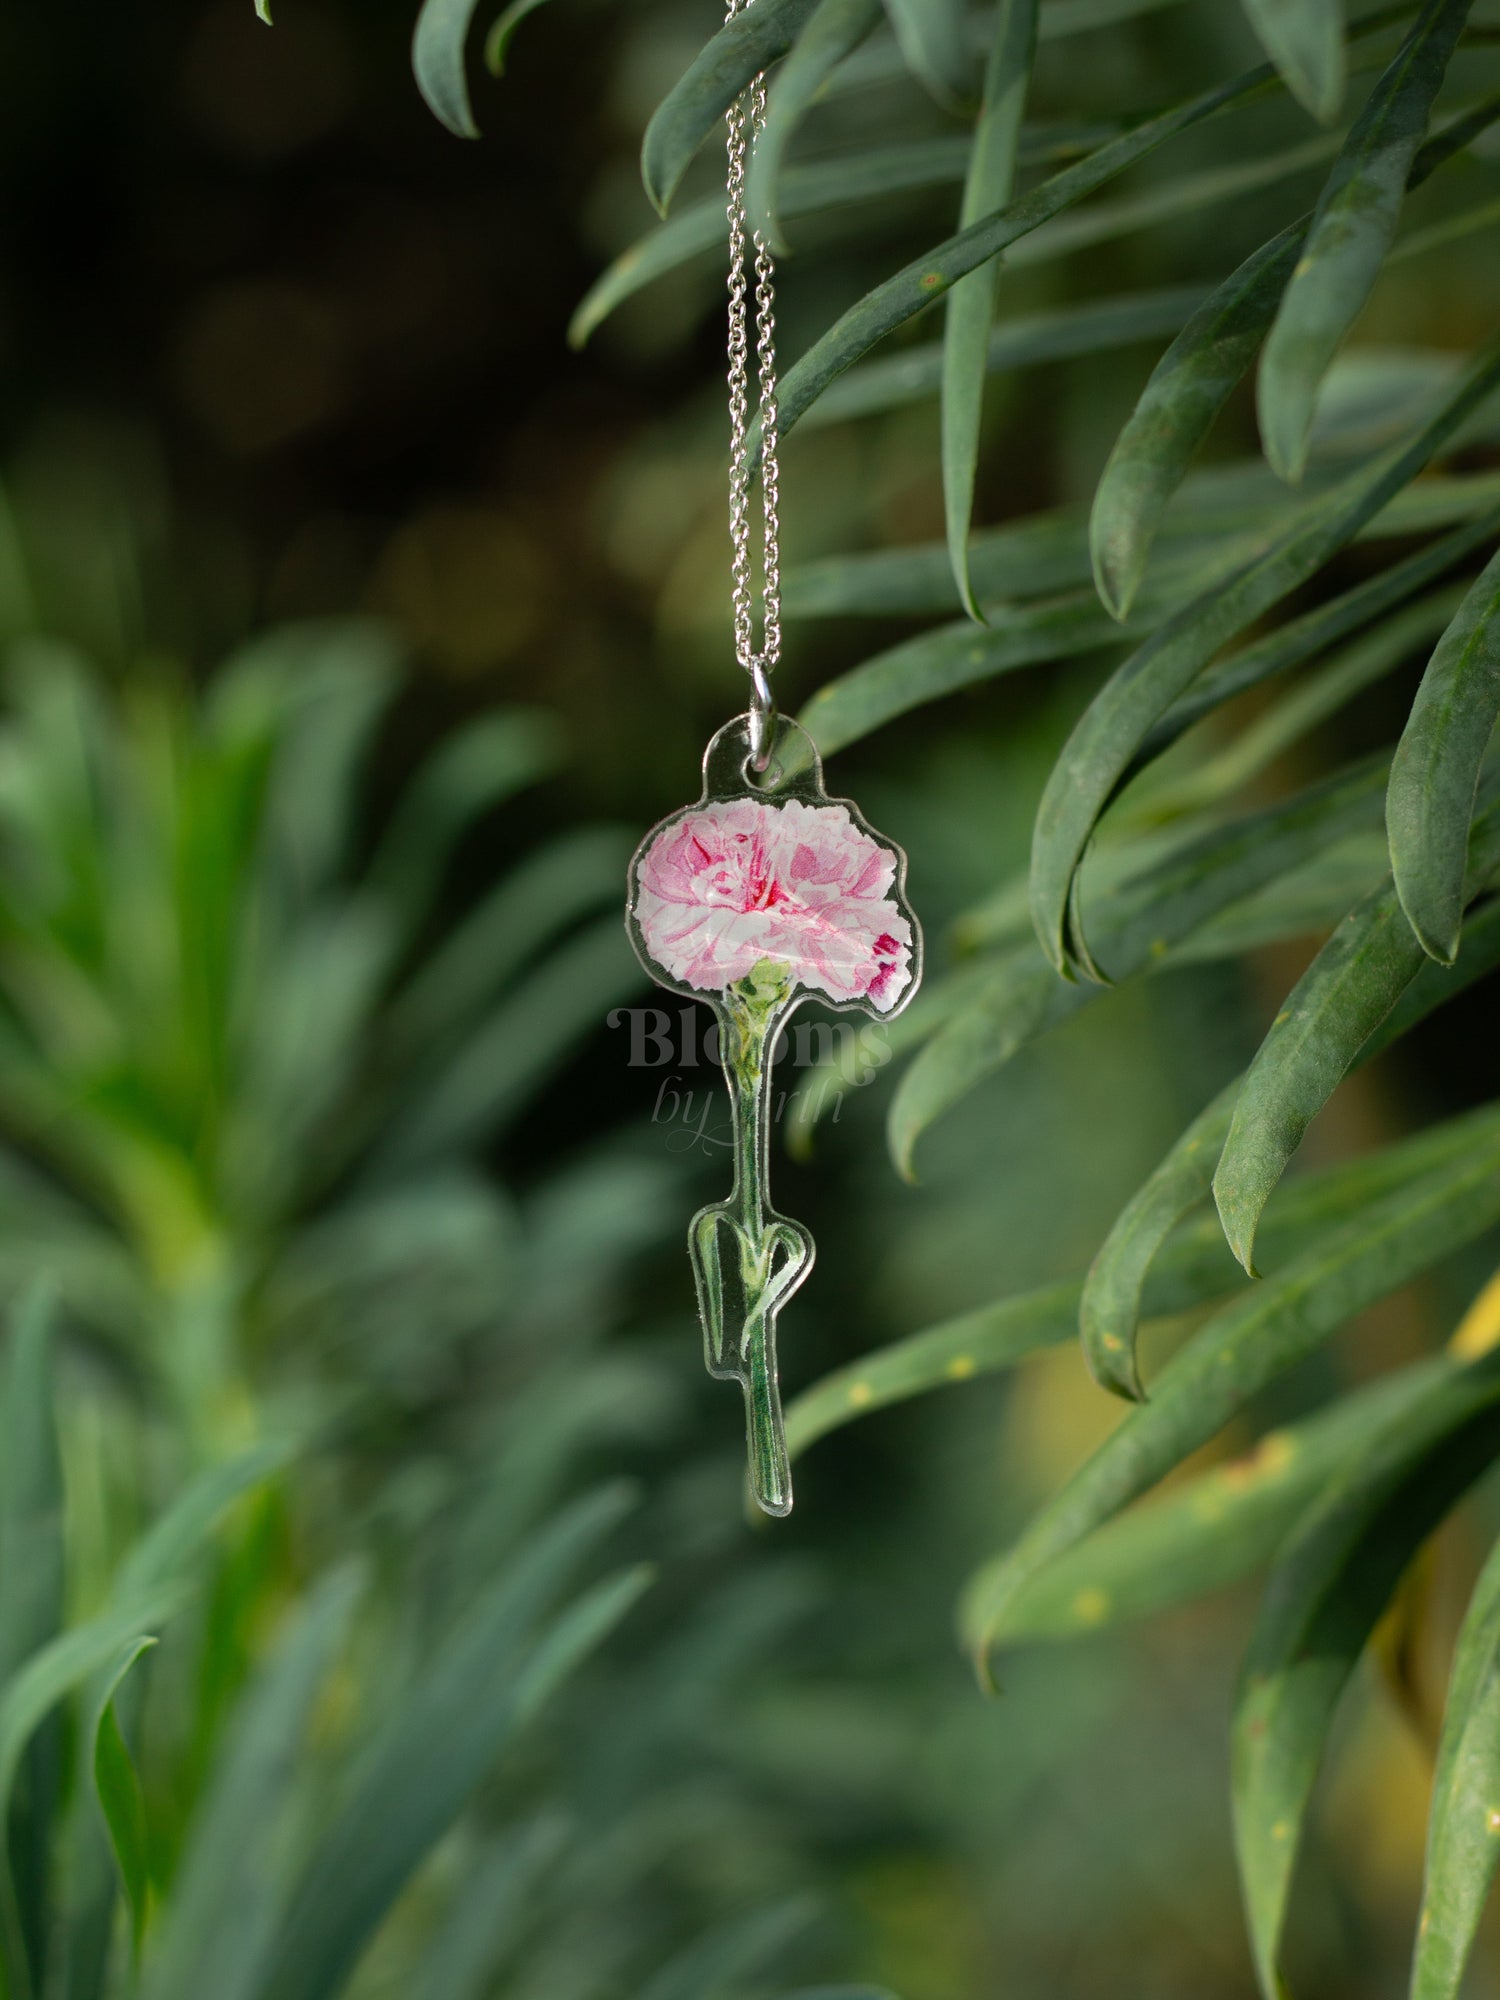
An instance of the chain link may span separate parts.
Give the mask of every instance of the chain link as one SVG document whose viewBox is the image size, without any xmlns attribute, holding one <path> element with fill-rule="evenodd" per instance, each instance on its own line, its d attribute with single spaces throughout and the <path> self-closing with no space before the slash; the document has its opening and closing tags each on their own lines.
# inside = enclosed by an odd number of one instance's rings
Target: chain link
<svg viewBox="0 0 1500 2000">
<path fill-rule="evenodd" d="M 759 231 L 750 231 L 744 203 L 747 156 L 764 120 L 767 99 L 764 75 L 760 73 L 727 112 L 727 205 L 730 259 L 728 283 L 728 372 L 730 431 L 730 514 L 733 616 L 736 652 L 741 667 L 751 675 L 757 710 L 781 651 L 774 266 L 770 249 Z M 747 235 L 753 248 L 757 378 L 762 433 L 760 474 L 763 518 L 761 611 L 762 643 L 756 650 L 747 437 L 749 419 L 748 376 L 749 369 Z M 727 19 L 734 19 L 752 0 L 728 0 Z"/>
</svg>

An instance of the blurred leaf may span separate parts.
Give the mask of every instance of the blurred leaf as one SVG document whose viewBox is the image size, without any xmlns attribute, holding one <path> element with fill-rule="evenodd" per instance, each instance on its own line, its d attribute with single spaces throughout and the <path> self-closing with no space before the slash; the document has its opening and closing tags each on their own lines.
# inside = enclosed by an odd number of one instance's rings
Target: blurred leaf
<svg viewBox="0 0 1500 2000">
<path fill-rule="evenodd" d="M 442 1054 L 397 1114 L 378 1156 L 381 1173 L 425 1163 L 445 1152 L 468 1148 L 489 1138 L 548 1082 L 573 1046 L 602 1021 L 612 1005 L 640 987 L 640 975 L 616 916 L 579 932 L 527 974 L 489 1018 L 451 1054 Z"/>
<path fill-rule="evenodd" d="M 959 110 L 972 100 L 974 77 L 964 0 L 884 0 L 903 57 L 911 71 L 944 109 Z"/>
<path fill-rule="evenodd" d="M 1342 0 L 1241 0 L 1248 19 L 1294 96 L 1318 119 L 1327 124 L 1335 118 L 1343 98 L 1345 79 L 1345 52 Z"/>
<path fill-rule="evenodd" d="M 1454 1363 L 1438 1357 L 1340 1395 L 1326 1410 L 1295 1424 L 1266 1433 L 1247 1451 L 1120 1514 L 1029 1579 L 1009 1605 L 993 1636 L 997 1645 L 1033 1638 L 1063 1639 L 1149 1615 L 1220 1589 L 1265 1566 L 1319 1493 L 1361 1457 L 1431 1380 L 1454 1374 Z"/>
<path fill-rule="evenodd" d="M 423 0 L 412 43 L 412 65 L 421 94 L 436 117 L 456 136 L 473 139 L 480 137 L 471 106 L 465 71 L 465 49 L 478 0 Z"/>
<path fill-rule="evenodd" d="M 1111 1517 L 1212 1436 L 1261 1389 L 1311 1352 L 1339 1326 L 1500 1219 L 1500 1114 L 1488 1107 L 1424 1135 L 1420 1169 L 1407 1184 L 1326 1233 L 1312 1248 L 1215 1314 L 1161 1372 L 1148 1403 L 1136 1406 L 1058 1495 L 1037 1514 L 1011 1549 L 979 1571 L 966 1589 L 962 1628 L 982 1664 L 1020 1586 Z M 1439 1145 L 1451 1148 L 1447 1158 L 1435 1157 Z"/>
<path fill-rule="evenodd" d="M 122 1605 L 134 1596 L 143 1595 L 177 1580 L 199 1555 L 209 1534 L 236 1500 L 285 1465 L 292 1454 L 292 1446 L 285 1442 L 262 1442 L 222 1464 L 209 1467 L 187 1483 L 156 1522 L 130 1548 L 111 1585 L 111 1602 Z"/>
<path fill-rule="evenodd" d="M 1306 223 L 1295 223 L 1252 253 L 1195 313 L 1158 363 L 1113 448 L 1096 491 L 1090 519 L 1090 541 L 1096 584 L 1102 600 L 1118 619 L 1129 614 L 1162 513 L 1221 409 L 1249 366 L 1271 320 L 1306 234 Z"/>
<path fill-rule="evenodd" d="M 146 1807 L 136 1766 L 122 1735 L 114 1701 L 116 1690 L 137 1659 L 156 1642 L 146 1638 L 135 1638 L 122 1647 L 103 1671 L 102 1683 L 96 1690 L 85 1732 L 94 1791 L 130 1909 L 133 1953 L 138 1960 L 147 1920 L 150 1876 Z"/>
<path fill-rule="evenodd" d="M 992 263 L 970 273 L 951 290 L 947 304 L 943 344 L 941 444 L 948 551 L 961 602 L 971 617 L 979 617 L 969 581 L 968 550 L 990 336 L 999 272 Z M 1008 204 L 1014 192 L 1021 128 L 1036 43 L 1036 0 L 998 0 L 993 42 L 986 65 L 981 106 L 975 128 L 960 213 L 960 228 L 967 228 Z M 907 0 L 913 11 L 920 14 L 923 0 Z"/>
<path fill-rule="evenodd" d="M 652 116 L 644 136 L 641 159 L 642 181 L 653 206 L 663 215 L 700 145 L 755 76 L 789 51 L 819 0 L 756 0 L 729 20 L 701 51 Z"/>
<path fill-rule="evenodd" d="M 761 1974 L 785 1955 L 790 1945 L 810 1927 L 817 1909 L 808 1897 L 797 1897 L 734 1919 L 690 1944 L 642 1987 L 638 2000 L 725 2000 L 746 1978 Z"/>
<path fill-rule="evenodd" d="M 305 1739 L 313 1708 L 343 1640 L 362 1585 L 359 1573 L 346 1567 L 320 1582 L 281 1639 L 273 1658 L 241 1698 L 208 1795 L 199 1808 L 141 1989 L 148 2000 L 243 2000 L 272 1991 L 260 1982 L 283 1894 L 283 1849 L 289 1830 L 289 1795 L 306 1756 Z"/>
<path fill-rule="evenodd" d="M 486 38 L 484 52 L 485 65 L 493 76 L 503 75 L 511 41 L 523 21 L 543 4 L 545 0 L 510 0 L 492 26 Z"/>
<path fill-rule="evenodd" d="M 534 1621 L 588 1549 L 618 1520 L 629 1494 L 611 1487 L 578 1502 L 535 1538 L 522 1559 L 477 1594 L 462 1622 L 419 1673 L 365 1758 L 302 1874 L 271 1951 L 258 1992 L 273 2000 L 333 2000 L 407 1878 L 481 1784 L 500 1748 L 637 1600 L 648 1579 L 640 1569 L 622 1572 L 589 1589 L 563 1612 L 533 1646 L 526 1644 Z"/>
<path fill-rule="evenodd" d="M 1252 1061 L 1239 1094 L 1214 1180 L 1214 1194 L 1227 1238 L 1239 1261 L 1252 1275 L 1255 1228 L 1264 1203 L 1302 1139 L 1307 1127 L 1422 966 L 1423 952 L 1408 923 L 1393 885 L 1385 884 L 1357 905 L 1333 934 L 1288 997 Z M 1500 807 L 1476 823 L 1471 848 L 1470 895 L 1486 886 L 1500 865 Z"/>
<path fill-rule="evenodd" d="M 503 986 L 543 951 L 553 938 L 590 911 L 617 902 L 634 841 L 623 828 L 583 826 L 569 831 L 519 862 L 471 912 L 425 952 L 391 1003 L 387 1033 L 399 1059 L 409 1059 L 450 1039 L 492 1003 Z"/>
<path fill-rule="evenodd" d="M 1335 1707 L 1362 1650 L 1409 1561 L 1456 1500 L 1490 1463 L 1499 1435 L 1500 1357 L 1488 1356 L 1455 1373 L 1441 1375 L 1400 1409 L 1314 1508 L 1277 1564 L 1244 1662 L 1232 1731 L 1232 1785 L 1237 1851 L 1260 1986 L 1267 2000 L 1279 2000 L 1282 1988 L 1276 1963 L 1300 1832 Z"/>
<path fill-rule="evenodd" d="M 831 159 L 794 163 L 784 168 L 779 179 L 778 208 L 783 220 L 853 203 L 873 203 L 878 197 L 953 184 L 963 178 L 968 149 L 966 138 L 946 136 L 842 153 Z M 625 300 L 659 278 L 696 258 L 727 246 L 728 230 L 725 200 L 717 195 L 682 209 L 624 250 L 597 279 L 576 308 L 567 332 L 570 345 L 582 348 L 597 327 Z"/>
<path fill-rule="evenodd" d="M 1290 280 L 1267 339 L 1258 377 L 1258 408 L 1263 442 L 1269 462 L 1285 479 L 1298 480 L 1305 466 L 1308 435 L 1318 388 L 1332 359 L 1368 297 L 1395 232 L 1407 179 L 1425 135 L 1431 110 L 1471 0 L 1430 0 L 1357 118 L 1315 210 L 1302 257 Z"/>
<path fill-rule="evenodd" d="M 489 1841 L 471 1868 L 423 1960 L 423 1993 L 426 2000 L 490 2000 L 497 1964 L 521 1927 L 563 1852 L 568 1830 L 563 1820 L 548 1814 L 516 1832 Z"/>
<path fill-rule="evenodd" d="M 403 793 L 370 866 L 369 881 L 378 894 L 398 909 L 404 930 L 411 931 L 426 914 L 455 843 L 471 824 L 525 787 L 557 771 L 562 760 L 563 742 L 557 719 L 543 711 L 508 710 L 482 716 L 448 738 L 424 763 Z"/>
<path fill-rule="evenodd" d="M 10 1810 L 18 1776 L 29 1746 L 56 1706 L 82 1683 L 143 1638 L 141 1629 L 169 1616 L 181 1600 L 175 1593 L 161 1593 L 58 1634 L 32 1656 L 0 1686 L 0 1963 L 7 2000 L 37 2000 L 40 1970 L 25 1941 L 41 1914 L 26 1888 L 31 1882 L 44 1882 L 48 1853 L 35 1830 L 11 1825 Z"/>
<path fill-rule="evenodd" d="M 1411 2000 L 1456 2000 L 1500 1853 L 1495 1819 L 1500 1792 L 1500 1548 L 1493 1549 L 1476 1584 L 1455 1647 L 1432 1791 L 1421 1911 L 1411 1982 Z"/>
<path fill-rule="evenodd" d="M 54 1351 L 56 1310 L 52 1288 L 37 1284 L 13 1313 L 0 1446 L 0 1687 L 6 1693 L 60 1630 L 63 1612 L 64 1570 L 63 1488 L 55 1416 Z M 0 1882 L 5 1949 L 0 1958 L 13 1991 L 22 1994 L 43 1984 L 47 1959 L 50 1897 L 49 1856 L 58 1787 L 60 1748 L 55 1730 L 44 1726 L 49 1702 L 26 1731 L 0 1784 L 0 1827 L 10 1821 Z M 5 1699 L 0 1695 L 0 1730 L 6 1714 Z"/>
<path fill-rule="evenodd" d="M 1039 937 L 1056 970 L 1071 971 L 1073 957 L 1065 931 L 1074 878 L 1094 826 L 1151 727 L 1227 642 L 1313 574 L 1422 469 L 1448 436 L 1500 381 L 1500 347 L 1492 347 L 1475 362 L 1431 419 L 1409 442 L 1383 453 L 1300 510 L 1267 551 L 1244 566 L 1223 588 L 1200 597 L 1174 616 L 1124 662 L 1081 717 L 1050 776 L 1037 812 L 1032 859 L 1032 909 Z"/>
<path fill-rule="evenodd" d="M 1424 950 L 1435 959 L 1451 964 L 1459 949 L 1471 821 L 1482 762 L 1500 710 L 1500 557 L 1489 562 L 1438 643 L 1424 675 L 1392 765 L 1387 804 L 1392 870 L 1402 907 Z"/>
<path fill-rule="evenodd" d="M 872 30 L 881 17 L 881 0 L 819 0 L 775 75 L 768 94 L 764 121 L 749 146 L 744 203 L 752 238 L 759 234 L 779 252 L 786 248 L 780 229 L 779 187 L 786 151 L 806 114 L 818 98 L 831 72 Z"/>
</svg>

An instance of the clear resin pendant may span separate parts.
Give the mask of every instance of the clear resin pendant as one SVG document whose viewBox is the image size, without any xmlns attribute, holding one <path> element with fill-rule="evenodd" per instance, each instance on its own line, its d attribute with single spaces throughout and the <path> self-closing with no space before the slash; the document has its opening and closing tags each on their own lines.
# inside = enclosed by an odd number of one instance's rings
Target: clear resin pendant
<svg viewBox="0 0 1500 2000">
<path fill-rule="evenodd" d="M 702 799 L 662 821 L 643 841 L 631 862 L 627 925 L 634 948 L 652 979 L 674 992 L 713 1004 L 733 1119 L 734 1184 L 728 1197 L 697 1212 L 688 1239 L 710 1373 L 741 1382 L 746 1402 L 750 1484 L 759 1506 L 774 1516 L 791 1511 L 792 1489 L 781 1414 L 775 1342 L 777 1315 L 813 1265 L 814 1243 L 804 1226 L 777 1213 L 768 1200 L 772 1051 L 791 1013 L 803 999 L 885 1020 L 905 1007 L 920 981 L 921 930 L 904 897 L 905 855 L 871 828 L 850 802 L 826 797 L 816 748 L 797 723 L 776 717 L 763 772 L 752 766 L 752 717 L 747 714 L 722 727 L 706 748 Z"/>
</svg>

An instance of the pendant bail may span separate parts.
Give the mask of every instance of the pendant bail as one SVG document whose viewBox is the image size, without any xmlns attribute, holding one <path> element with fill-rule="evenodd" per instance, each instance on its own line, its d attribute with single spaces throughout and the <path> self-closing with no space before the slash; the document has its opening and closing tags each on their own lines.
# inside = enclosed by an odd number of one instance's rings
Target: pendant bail
<svg viewBox="0 0 1500 2000">
<path fill-rule="evenodd" d="M 747 665 L 753 692 L 749 716 L 750 766 L 758 774 L 764 773 L 769 764 L 775 736 L 776 708 L 766 661 L 763 655 L 755 655 Z"/>
</svg>

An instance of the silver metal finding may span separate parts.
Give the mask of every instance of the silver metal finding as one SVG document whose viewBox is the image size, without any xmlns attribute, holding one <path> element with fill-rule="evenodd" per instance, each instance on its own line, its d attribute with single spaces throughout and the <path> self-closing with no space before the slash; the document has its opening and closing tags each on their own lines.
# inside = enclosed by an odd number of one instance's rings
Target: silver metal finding
<svg viewBox="0 0 1500 2000">
<path fill-rule="evenodd" d="M 762 656 L 754 656 L 749 667 L 752 695 L 749 719 L 750 766 L 758 774 L 763 773 L 769 764 L 776 733 L 776 709 L 766 662 Z"/>
<path fill-rule="evenodd" d="M 727 206 L 730 258 L 728 285 L 728 371 L 730 430 L 730 521 L 732 552 L 732 598 L 736 655 L 757 690 L 753 715 L 774 716 L 768 680 L 778 661 L 781 648 L 774 266 L 770 250 L 760 231 L 749 231 L 744 202 L 748 149 L 761 129 L 766 109 L 766 79 L 759 73 L 727 113 Z M 762 427 L 760 473 L 763 518 L 761 610 L 762 640 L 758 651 L 755 644 L 749 494 L 748 420 L 747 232 L 753 249 L 759 413 Z M 753 0 L 728 0 L 728 20 L 744 10 Z M 773 730 L 762 721 L 767 756 Z"/>
</svg>

